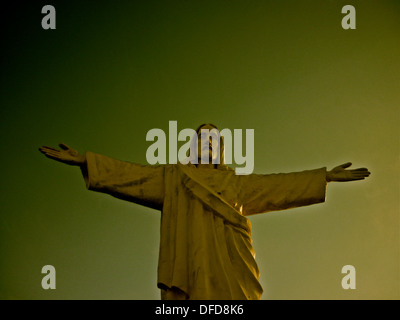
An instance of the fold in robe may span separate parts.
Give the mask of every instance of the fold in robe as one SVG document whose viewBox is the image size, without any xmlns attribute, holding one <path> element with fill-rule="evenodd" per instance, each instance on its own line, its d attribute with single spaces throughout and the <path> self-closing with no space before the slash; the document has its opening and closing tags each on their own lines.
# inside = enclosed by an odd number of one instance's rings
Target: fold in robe
<svg viewBox="0 0 400 320">
<path fill-rule="evenodd" d="M 326 168 L 293 173 L 263 175 L 259 174 L 243 175 L 235 175 L 235 171 L 225 167 L 221 169 L 198 169 L 192 165 L 171 165 L 145 166 L 117 160 L 87 151 L 86 156 L 86 165 L 82 170 L 88 189 L 109 194 L 115 197 L 156 209 L 161 210 L 161 228 L 158 273 L 158 287 L 162 289 L 177 288 L 186 294 L 188 299 L 236 299 L 260 299 L 263 291 L 259 281 L 259 273 L 251 238 L 251 225 L 246 215 L 268 212 L 319 203 L 325 201 L 326 179 Z"/>
</svg>

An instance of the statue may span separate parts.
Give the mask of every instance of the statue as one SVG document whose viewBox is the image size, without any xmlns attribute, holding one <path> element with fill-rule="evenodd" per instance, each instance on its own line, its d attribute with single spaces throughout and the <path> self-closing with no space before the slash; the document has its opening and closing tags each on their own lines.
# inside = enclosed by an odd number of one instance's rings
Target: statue
<svg viewBox="0 0 400 320">
<path fill-rule="evenodd" d="M 234 171 L 223 163 L 223 139 L 219 139 L 219 145 L 213 147 L 211 139 L 206 151 L 200 149 L 204 144 L 198 143 L 197 150 L 198 164 L 141 165 L 117 160 L 90 152 L 83 154 L 64 144 L 59 144 L 61 149 L 44 146 L 38 149 L 47 157 L 69 165 L 80 167 L 88 189 L 109 194 L 115 197 L 162 211 L 158 275 L 158 286 L 161 290 L 161 298 L 167 300 L 189 299 L 196 300 L 260 299 L 263 291 L 259 281 L 259 269 L 254 258 L 255 254 L 252 244 L 250 220 L 245 216 L 277 210 L 281 210 L 324 202 L 327 182 L 362 180 L 369 176 L 370 172 L 365 168 L 350 170 L 351 162 L 340 165 L 329 171 L 324 168 L 293 173 L 236 175 Z M 211 130 L 217 127 L 208 123 L 200 126 L 196 131 L 199 138 L 203 129 Z M 215 164 L 210 161 L 216 155 L 215 148 L 219 148 L 221 163 Z M 207 163 L 200 158 L 205 154 L 209 156 Z"/>
</svg>

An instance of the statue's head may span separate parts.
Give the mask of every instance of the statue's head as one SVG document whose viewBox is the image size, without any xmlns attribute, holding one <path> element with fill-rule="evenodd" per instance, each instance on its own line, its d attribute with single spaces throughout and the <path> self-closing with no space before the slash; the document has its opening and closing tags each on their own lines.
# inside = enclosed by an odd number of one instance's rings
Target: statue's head
<svg viewBox="0 0 400 320">
<path fill-rule="evenodd" d="M 213 124 L 207 123 L 199 126 L 196 130 L 196 136 L 194 136 L 192 140 L 191 151 L 192 155 L 198 160 L 198 163 L 204 163 L 207 158 L 208 163 L 214 163 L 218 166 L 220 165 L 224 165 L 224 143 L 223 138 L 220 133 L 218 128 Z"/>
</svg>

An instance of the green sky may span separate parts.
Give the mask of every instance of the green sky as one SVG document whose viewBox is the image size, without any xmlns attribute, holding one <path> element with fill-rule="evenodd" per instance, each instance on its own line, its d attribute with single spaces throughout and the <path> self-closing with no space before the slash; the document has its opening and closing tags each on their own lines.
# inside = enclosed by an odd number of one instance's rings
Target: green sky
<svg viewBox="0 0 400 320">
<path fill-rule="evenodd" d="M 79 169 L 48 160 L 37 150 L 39 146 L 64 142 L 83 152 L 88 150 L 124 160 L 146 164 L 146 132 L 153 128 L 168 129 L 168 121 L 178 120 L 178 129 L 193 128 L 204 122 L 216 123 L 221 129 L 255 129 L 255 173 L 287 172 L 335 166 L 351 160 L 354 167 L 368 167 L 372 173 L 366 181 L 328 184 L 326 203 L 303 208 L 251 216 L 254 246 L 264 289 L 263 299 L 400 299 L 399 231 L 400 155 L 400 2 L 396 0 L 266 1 L 214 1 L 81 1 L 77 4 L 65 1 L 51 1 L 57 11 L 56 30 L 43 30 L 41 9 L 47 2 L 14 5 L 2 20 L 2 39 L 0 85 L 0 110 L 2 131 L 1 164 L 2 170 L 0 228 L 0 299 L 160 299 L 159 291 L 156 287 L 160 220 L 159 212 L 102 194 L 87 191 Z M 350 3 L 356 8 L 357 30 L 342 30 L 342 7 Z M 41 268 L 49 264 L 56 268 L 57 290 L 43 290 Z M 344 290 L 341 286 L 343 265 L 353 265 L 356 269 L 356 290 Z"/>
</svg>

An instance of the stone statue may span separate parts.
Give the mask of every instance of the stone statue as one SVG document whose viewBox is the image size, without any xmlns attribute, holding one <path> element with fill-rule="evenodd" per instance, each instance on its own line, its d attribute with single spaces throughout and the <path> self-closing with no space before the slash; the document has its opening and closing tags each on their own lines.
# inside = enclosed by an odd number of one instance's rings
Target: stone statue
<svg viewBox="0 0 400 320">
<path fill-rule="evenodd" d="M 336 167 L 329 171 L 324 168 L 294 173 L 235 175 L 234 170 L 224 165 L 222 155 L 220 164 L 202 163 L 201 159 L 202 149 L 199 141 L 197 155 L 199 159 L 198 164 L 141 165 L 117 160 L 87 151 L 84 156 L 65 144 L 60 144 L 60 149 L 44 146 L 38 149 L 47 157 L 69 165 L 80 167 L 88 189 L 109 194 L 116 197 L 162 211 L 158 275 L 158 286 L 161 290 L 161 298 L 166 300 L 189 299 L 195 300 L 212 299 L 260 299 L 263 290 L 259 282 L 259 269 L 254 258 L 255 254 L 252 244 L 250 220 L 245 216 L 277 210 L 281 210 L 324 202 L 327 182 L 361 180 L 369 176 L 370 172 L 365 168 L 350 170 L 351 162 Z M 215 126 L 210 124 L 200 125 L 196 132 L 200 137 L 202 128 L 212 130 Z M 209 150 L 210 159 L 215 153 L 210 139 Z M 220 139 L 219 150 L 223 156 L 223 139 Z"/>
</svg>

